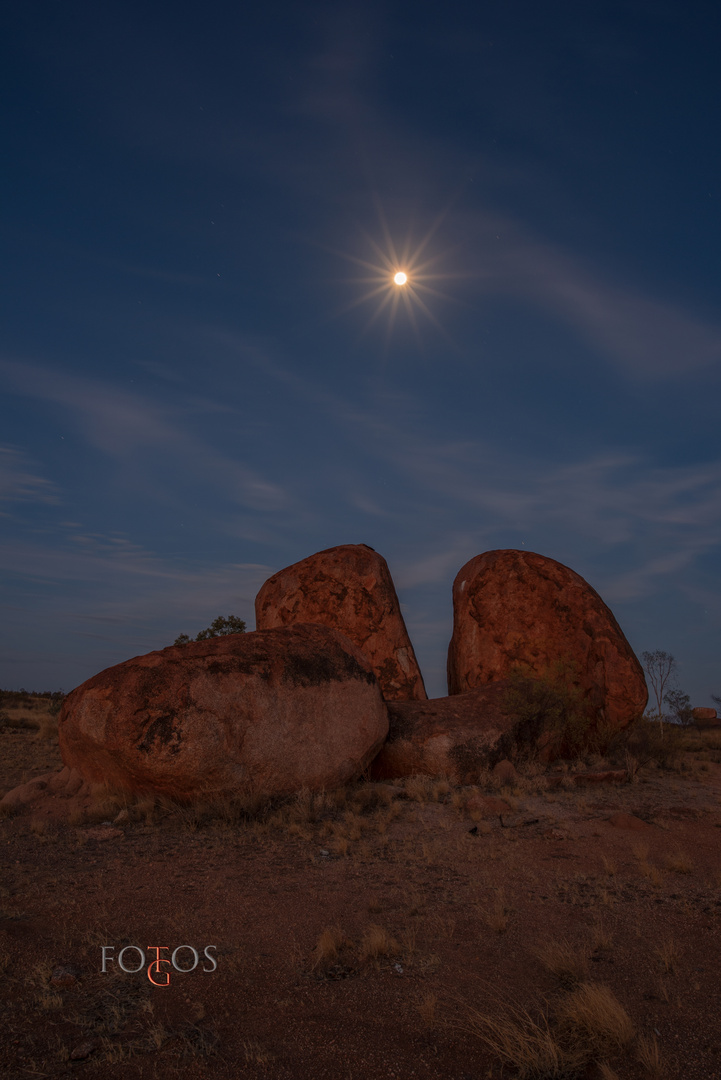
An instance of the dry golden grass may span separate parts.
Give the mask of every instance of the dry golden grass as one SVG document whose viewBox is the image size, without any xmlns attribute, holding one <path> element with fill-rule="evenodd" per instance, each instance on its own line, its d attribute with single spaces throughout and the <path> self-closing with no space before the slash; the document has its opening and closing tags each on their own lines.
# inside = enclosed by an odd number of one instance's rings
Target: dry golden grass
<svg viewBox="0 0 721 1080">
<path fill-rule="evenodd" d="M 263 1066 L 271 1063 L 274 1059 L 274 1055 L 256 1040 L 249 1039 L 243 1043 L 243 1049 L 245 1062 L 250 1065 L 255 1064 Z"/>
<path fill-rule="evenodd" d="M 335 856 L 345 857 L 348 855 L 350 847 L 348 838 L 344 836 L 338 836 L 330 845 L 330 850 Z"/>
<path fill-rule="evenodd" d="M 598 1070 L 599 1080 L 620 1080 L 617 1073 L 607 1062 L 600 1062 L 598 1065 Z"/>
<path fill-rule="evenodd" d="M 58 735 L 58 730 L 57 717 L 48 713 L 40 715 L 39 719 L 36 739 L 39 741 L 52 741 L 57 739 Z"/>
<path fill-rule="evenodd" d="M 346 942 L 346 938 L 342 930 L 337 925 L 323 930 L 318 939 L 314 951 L 314 968 L 332 963 L 337 960 L 340 950 Z"/>
<path fill-rule="evenodd" d="M 642 874 L 654 888 L 660 888 L 663 884 L 663 876 L 660 870 L 655 866 L 648 862 L 643 861 L 639 863 L 639 868 Z"/>
<path fill-rule="evenodd" d="M 587 981 L 577 986 L 557 1007 L 555 1017 L 560 1027 L 579 1042 L 601 1054 L 628 1046 L 634 1038 L 635 1029 L 631 1018 L 610 989 L 603 984 Z"/>
<path fill-rule="evenodd" d="M 416 1010 L 419 1014 L 425 1026 L 430 1029 L 436 1026 L 437 1020 L 437 1008 L 438 1000 L 436 995 L 428 991 L 416 1005 Z"/>
<path fill-rule="evenodd" d="M 665 1075 L 665 1070 L 657 1040 L 654 1035 L 639 1035 L 636 1047 L 636 1058 L 650 1080 L 661 1080 Z"/>
<path fill-rule="evenodd" d="M 484 920 L 488 928 L 498 933 L 504 933 L 508 928 L 510 911 L 506 905 L 505 895 L 503 890 L 499 890 L 496 895 L 492 907 L 486 910 L 484 914 Z"/>
<path fill-rule="evenodd" d="M 546 1013 L 542 1011 L 537 1020 L 526 1010 L 509 1005 L 499 1013 L 490 1015 L 469 1007 L 465 1015 L 457 1024 L 460 1030 L 480 1039 L 504 1066 L 512 1068 L 520 1080 L 537 1080 L 554 1078 L 571 1077 L 579 1073 L 587 1058 L 576 1045 L 563 1046 L 557 1038 Z"/>
<path fill-rule="evenodd" d="M 423 803 L 431 800 L 432 798 L 434 783 L 430 777 L 419 775 L 407 778 L 404 787 L 406 797 L 411 800 Z"/>
<path fill-rule="evenodd" d="M 611 949 L 613 942 L 613 936 L 600 916 L 594 923 L 591 929 L 590 936 L 590 945 L 593 950 L 608 951 Z"/>
<path fill-rule="evenodd" d="M 553 974 L 564 988 L 571 988 L 582 982 L 587 973 L 588 967 L 588 962 L 583 949 L 567 940 L 550 940 L 534 950 L 535 954 L 547 970 Z"/>
<path fill-rule="evenodd" d="M 385 928 L 373 923 L 366 930 L 360 943 L 358 952 L 360 961 L 377 960 L 398 956 L 402 951 L 401 945 Z"/>
<path fill-rule="evenodd" d="M 665 869 L 680 874 L 691 874 L 694 868 L 693 862 L 687 854 L 683 853 L 680 849 L 676 849 L 673 853 L 668 854 L 665 858 L 663 864 Z"/>
<path fill-rule="evenodd" d="M 665 973 L 672 974 L 676 972 L 680 959 L 680 953 L 677 945 L 671 938 L 667 938 L 654 950 Z"/>
</svg>

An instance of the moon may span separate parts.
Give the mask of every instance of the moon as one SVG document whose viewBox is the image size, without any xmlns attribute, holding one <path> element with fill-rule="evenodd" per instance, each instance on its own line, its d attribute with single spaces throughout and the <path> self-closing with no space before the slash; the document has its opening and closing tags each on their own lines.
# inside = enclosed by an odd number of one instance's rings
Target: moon
<svg viewBox="0 0 721 1080">
<path fill-rule="evenodd" d="M 408 279 L 406 273 L 402 271 L 398 271 L 393 278 L 394 283 L 399 286 L 402 286 L 406 284 Z"/>
</svg>

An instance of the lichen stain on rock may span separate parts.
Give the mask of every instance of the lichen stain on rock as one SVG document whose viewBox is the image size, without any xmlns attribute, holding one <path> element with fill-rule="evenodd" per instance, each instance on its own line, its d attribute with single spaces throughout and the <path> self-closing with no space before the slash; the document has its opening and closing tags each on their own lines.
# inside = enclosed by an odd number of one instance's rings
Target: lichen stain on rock
<svg viewBox="0 0 721 1080">
<path fill-rule="evenodd" d="M 176 718 L 169 714 L 163 714 L 152 721 L 147 728 L 142 739 L 136 744 L 139 750 L 147 754 L 155 751 L 160 747 L 166 747 L 170 753 L 175 754 L 179 752 L 182 739 L 181 733 L 174 725 Z"/>
<path fill-rule="evenodd" d="M 290 656 L 285 659 L 282 682 L 302 686 L 320 686 L 335 681 L 343 681 L 347 679 L 357 679 L 367 683 L 376 683 L 376 678 L 373 672 L 364 668 L 352 655 L 340 652 L 334 656 L 326 655 Z"/>
</svg>

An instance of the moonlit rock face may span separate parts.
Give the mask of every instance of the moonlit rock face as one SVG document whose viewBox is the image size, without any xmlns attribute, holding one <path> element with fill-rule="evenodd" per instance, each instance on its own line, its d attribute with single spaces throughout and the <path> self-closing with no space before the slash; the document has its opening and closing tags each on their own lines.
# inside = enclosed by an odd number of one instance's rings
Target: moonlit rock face
<svg viewBox="0 0 721 1080">
<path fill-rule="evenodd" d="M 594 589 L 578 574 L 552 559 L 524 550 L 495 550 L 474 557 L 459 572 L 453 586 L 454 626 L 448 656 L 448 693 L 457 694 L 506 678 L 515 664 L 524 664 L 540 676 L 559 661 L 570 661 L 576 666 L 576 681 L 600 722 L 621 729 L 643 712 L 649 696 L 641 666 L 609 608 Z"/>
<path fill-rule="evenodd" d="M 462 694 L 419 702 L 388 702 L 389 736 L 370 769 L 373 779 L 386 780 L 421 774 L 448 776 L 458 783 L 476 783 L 481 771 L 506 754 L 514 742 L 515 719 L 505 710 L 503 699 L 507 684 L 500 682 Z"/>
<path fill-rule="evenodd" d="M 104 783 L 127 791 L 155 793 L 188 802 L 215 797 L 229 797 L 250 791 L 265 795 L 289 794 L 304 787 L 315 790 L 342 785 L 360 774 L 369 765 L 388 733 L 387 712 L 377 680 L 364 656 L 345 635 L 323 626 L 298 624 L 292 627 L 225 636 L 168 648 L 112 666 L 74 690 L 65 701 L 59 719 L 59 743 L 64 764 L 90 783 Z"/>
<path fill-rule="evenodd" d="M 339 546 L 322 551 L 276 573 L 263 584 L 255 600 L 256 625 L 259 630 L 305 622 L 319 623 L 336 629 L 347 635 L 367 658 L 377 677 L 385 700 L 426 700 L 427 696 L 413 648 L 407 632 L 394 586 L 386 561 L 366 544 Z"/>
</svg>

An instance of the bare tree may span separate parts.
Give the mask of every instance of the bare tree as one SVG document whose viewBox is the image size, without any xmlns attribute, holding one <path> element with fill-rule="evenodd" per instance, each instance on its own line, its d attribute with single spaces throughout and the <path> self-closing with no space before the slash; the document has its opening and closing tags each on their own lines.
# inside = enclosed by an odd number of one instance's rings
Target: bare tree
<svg viewBox="0 0 721 1080">
<path fill-rule="evenodd" d="M 654 652 L 642 652 L 643 665 L 651 684 L 656 701 L 658 713 L 657 719 L 662 724 L 664 719 L 663 702 L 668 689 L 675 679 L 676 675 L 676 662 L 674 657 L 664 651 L 656 650 Z"/>
</svg>

